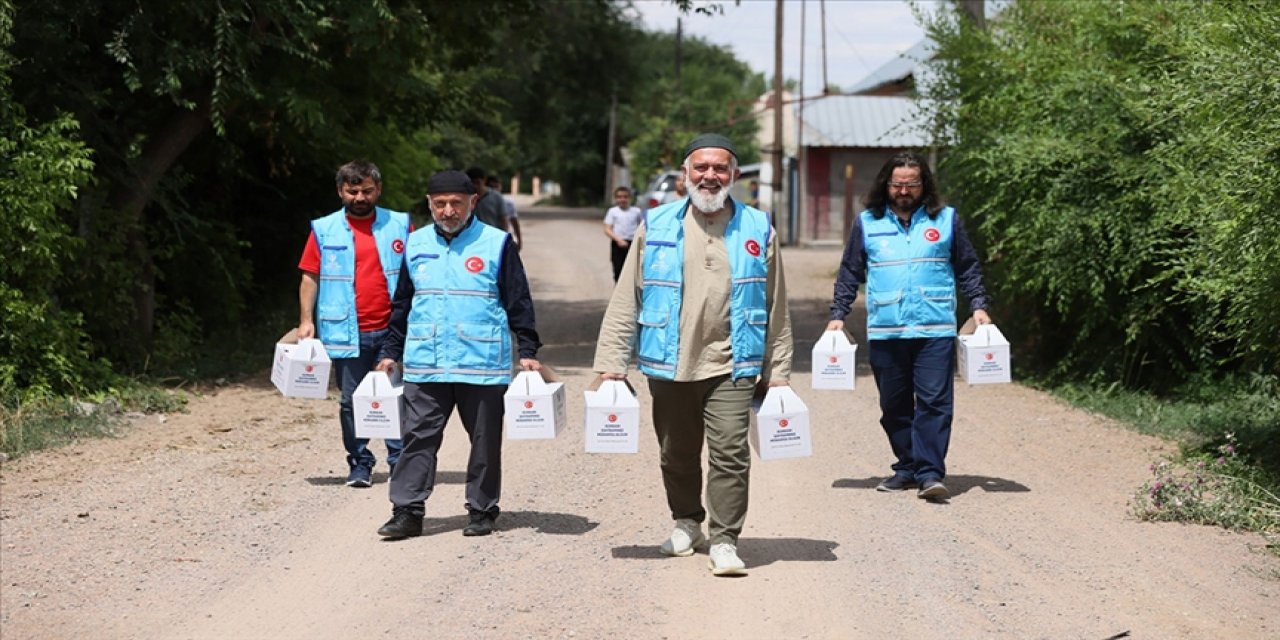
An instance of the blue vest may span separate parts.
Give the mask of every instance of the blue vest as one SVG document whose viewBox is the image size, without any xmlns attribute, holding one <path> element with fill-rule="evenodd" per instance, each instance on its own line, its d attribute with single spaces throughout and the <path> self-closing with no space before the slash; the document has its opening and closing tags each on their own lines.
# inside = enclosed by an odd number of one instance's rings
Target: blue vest
<svg viewBox="0 0 1280 640">
<path fill-rule="evenodd" d="M 932 219 L 921 208 L 913 213 L 909 229 L 904 227 L 893 212 L 887 210 L 878 220 L 869 209 L 860 214 L 867 265 L 866 303 L 868 319 L 868 339 L 955 337 L 956 284 L 951 256 L 954 209 L 946 206 Z"/>
<path fill-rule="evenodd" d="M 646 212 L 638 343 L 638 361 L 640 370 L 648 376 L 669 380 L 674 379 L 678 359 L 684 268 L 684 217 L 690 200 L 686 198 Z M 767 252 L 771 231 L 768 214 L 734 201 L 734 213 L 726 228 L 725 241 L 731 269 L 730 330 L 733 359 L 733 379 L 760 375 L 763 365 L 768 315 L 766 298 L 767 282 Z"/>
<path fill-rule="evenodd" d="M 473 219 L 451 242 L 446 242 L 432 224 L 410 235 L 407 252 L 408 274 L 414 284 L 414 296 L 407 322 L 404 357 L 404 379 L 414 383 L 433 382 L 462 383 L 481 385 L 507 385 L 511 381 L 512 349 L 508 317 L 499 295 L 498 282 L 504 246 L 509 234 Z"/>
<path fill-rule="evenodd" d="M 318 335 L 330 358 L 353 358 L 359 356 L 359 331 L 355 295 L 355 255 L 354 236 L 343 209 L 311 222 L 321 257 L 319 289 L 316 302 L 315 319 Z M 409 235 L 410 219 L 407 214 L 376 207 L 372 231 L 378 251 L 377 255 L 388 286 L 388 301 L 392 296 L 397 285 L 404 248 Z"/>
</svg>

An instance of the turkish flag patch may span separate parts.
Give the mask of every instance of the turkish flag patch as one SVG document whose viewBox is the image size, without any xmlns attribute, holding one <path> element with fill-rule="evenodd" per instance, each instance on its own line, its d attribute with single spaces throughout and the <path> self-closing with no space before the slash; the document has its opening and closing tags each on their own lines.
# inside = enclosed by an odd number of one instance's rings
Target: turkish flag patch
<svg viewBox="0 0 1280 640">
<path fill-rule="evenodd" d="M 405 246 L 403 240 L 397 239 L 392 242 L 392 247 L 393 251 L 397 254 L 402 254 Z"/>
<path fill-rule="evenodd" d="M 747 240 L 744 246 L 747 252 L 754 257 L 759 257 L 761 251 L 760 246 L 754 239 L 750 239 L 752 240 Z"/>
<path fill-rule="evenodd" d="M 470 272 L 474 273 L 478 273 L 485 268 L 485 261 L 479 257 L 474 256 L 467 259 L 464 264 L 465 268 Z"/>
<path fill-rule="evenodd" d="M 936 242 L 940 239 L 940 235 L 939 231 L 935 228 L 929 228 L 925 230 L 923 235 L 926 240 L 930 242 Z"/>
</svg>

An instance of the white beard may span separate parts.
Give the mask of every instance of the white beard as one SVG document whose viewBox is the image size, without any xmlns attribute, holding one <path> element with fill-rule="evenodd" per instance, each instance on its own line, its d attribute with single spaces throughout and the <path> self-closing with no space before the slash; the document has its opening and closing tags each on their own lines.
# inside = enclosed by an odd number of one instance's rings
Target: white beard
<svg viewBox="0 0 1280 640">
<path fill-rule="evenodd" d="M 713 194 L 708 193 L 696 187 L 690 191 L 690 197 L 693 204 L 698 210 L 706 214 L 712 214 L 721 210 L 724 206 L 729 194 L 728 189 L 722 186 L 720 190 Z"/>
</svg>

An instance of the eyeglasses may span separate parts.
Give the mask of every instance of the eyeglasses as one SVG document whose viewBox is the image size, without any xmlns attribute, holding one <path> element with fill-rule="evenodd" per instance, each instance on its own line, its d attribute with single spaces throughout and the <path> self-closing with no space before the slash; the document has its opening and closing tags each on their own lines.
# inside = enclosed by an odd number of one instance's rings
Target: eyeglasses
<svg viewBox="0 0 1280 640">
<path fill-rule="evenodd" d="M 891 182 L 887 185 L 892 189 L 913 189 L 922 186 L 922 181 L 913 181 L 911 182 Z"/>
</svg>

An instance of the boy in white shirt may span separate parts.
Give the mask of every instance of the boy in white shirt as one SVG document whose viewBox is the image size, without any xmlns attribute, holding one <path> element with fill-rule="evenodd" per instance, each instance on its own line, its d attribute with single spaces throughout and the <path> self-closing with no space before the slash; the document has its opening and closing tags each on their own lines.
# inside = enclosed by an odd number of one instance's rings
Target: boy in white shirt
<svg viewBox="0 0 1280 640">
<path fill-rule="evenodd" d="M 615 188 L 614 196 L 615 206 L 608 210 L 604 219 L 604 232 L 611 240 L 611 258 L 613 270 L 613 280 L 617 281 L 624 263 L 633 238 L 642 220 L 642 211 L 637 207 L 631 206 L 631 190 L 626 186 Z"/>
</svg>

